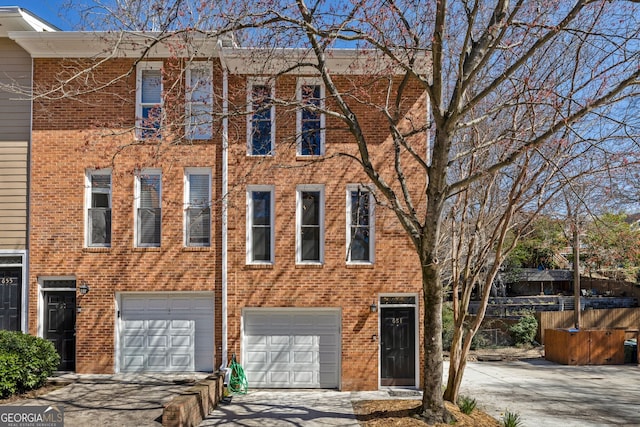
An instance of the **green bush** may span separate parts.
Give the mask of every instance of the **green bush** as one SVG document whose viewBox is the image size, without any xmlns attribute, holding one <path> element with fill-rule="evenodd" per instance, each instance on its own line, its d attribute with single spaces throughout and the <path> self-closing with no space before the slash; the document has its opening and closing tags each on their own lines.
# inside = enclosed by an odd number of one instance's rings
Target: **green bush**
<svg viewBox="0 0 640 427">
<path fill-rule="evenodd" d="M 538 327 L 538 323 L 536 319 L 533 315 L 529 314 L 524 316 L 515 324 L 510 327 L 509 331 L 516 346 L 521 346 L 534 343 Z"/>
<path fill-rule="evenodd" d="M 453 308 L 451 302 L 444 302 L 442 310 L 442 344 L 444 350 L 450 350 L 453 337 L 454 322 L 453 313 Z"/>
<path fill-rule="evenodd" d="M 0 397 L 6 397 L 12 394 L 22 392 L 40 387 L 59 365 L 60 358 L 52 343 L 44 339 L 19 332 L 5 331 L 0 331 Z"/>
<path fill-rule="evenodd" d="M 453 307 L 451 302 L 446 302 L 443 304 L 442 315 L 442 340 L 443 350 L 447 351 L 451 349 L 455 326 L 454 319 Z M 486 348 L 491 346 L 491 341 L 486 338 L 482 333 L 482 329 L 481 328 L 472 339 L 471 349 L 474 350 L 480 348 Z"/>
</svg>

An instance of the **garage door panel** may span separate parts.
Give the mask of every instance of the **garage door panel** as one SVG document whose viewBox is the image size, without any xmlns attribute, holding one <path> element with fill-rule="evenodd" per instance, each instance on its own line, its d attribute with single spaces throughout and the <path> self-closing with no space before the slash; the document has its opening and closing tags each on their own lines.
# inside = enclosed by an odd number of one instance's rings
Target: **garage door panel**
<svg viewBox="0 0 640 427">
<path fill-rule="evenodd" d="M 339 384 L 340 331 L 340 316 L 338 311 L 322 313 L 313 311 L 280 312 L 249 310 L 244 314 L 244 353 L 243 366 L 249 382 L 253 387 L 306 388 L 337 388 Z"/>
<path fill-rule="evenodd" d="M 121 371 L 130 372 L 154 371 L 158 372 L 213 371 L 213 296 L 175 295 L 165 294 L 158 295 L 122 295 L 121 300 L 121 327 L 120 351 Z M 196 310 L 192 307 L 200 307 Z"/>
<path fill-rule="evenodd" d="M 288 364 L 290 361 L 290 352 L 287 350 L 281 350 L 279 351 L 272 351 L 268 354 L 270 354 L 270 359 L 271 363 L 283 363 Z"/>
<path fill-rule="evenodd" d="M 292 374 L 294 374 L 294 378 L 293 379 L 296 384 L 307 384 L 310 388 L 315 383 L 314 378 L 314 372 L 312 371 L 308 371 L 300 372 L 302 371 L 297 371 Z"/>
<path fill-rule="evenodd" d="M 315 337 L 311 335 L 304 335 L 306 336 L 298 335 L 294 335 L 293 338 L 293 345 L 311 346 L 314 345 Z"/>
<path fill-rule="evenodd" d="M 267 344 L 267 337 L 265 336 L 261 336 L 254 335 L 250 336 L 246 336 L 246 344 L 249 348 L 253 348 L 256 346 L 263 346 Z"/>
<path fill-rule="evenodd" d="M 130 348 L 133 347 L 139 348 L 143 348 L 145 345 L 145 338 L 144 334 L 126 334 L 123 338 L 123 345 Z"/>
<path fill-rule="evenodd" d="M 141 355 L 137 356 L 126 356 L 123 358 L 124 364 L 124 368 L 130 369 L 137 370 L 140 368 L 144 367 L 144 357 Z"/>
<path fill-rule="evenodd" d="M 275 347 L 281 346 L 279 347 L 285 348 L 289 346 L 290 342 L 290 338 L 287 334 L 287 336 L 283 335 L 276 335 L 270 337 L 270 346 L 272 347 L 277 346 Z"/>
<path fill-rule="evenodd" d="M 293 354 L 293 362 L 297 364 L 309 364 L 314 362 L 314 352 L 310 351 L 294 351 Z"/>
<path fill-rule="evenodd" d="M 150 334 L 148 337 L 148 341 L 147 346 L 152 347 L 156 349 L 164 349 L 168 348 L 168 337 L 165 335 L 155 335 L 155 336 Z"/>
<path fill-rule="evenodd" d="M 171 347 L 174 348 L 183 348 L 187 349 L 192 347 L 193 345 L 193 340 L 191 336 L 189 335 L 173 335 L 171 338 Z"/>
<path fill-rule="evenodd" d="M 154 329 L 159 330 L 165 330 L 169 326 L 168 321 L 164 320 L 154 319 L 152 320 L 148 320 L 147 323 L 149 329 L 154 330 Z"/>
<path fill-rule="evenodd" d="M 191 364 L 192 360 L 192 358 L 190 354 L 179 354 L 177 355 L 171 355 L 171 365 L 176 366 L 186 366 Z"/>
</svg>

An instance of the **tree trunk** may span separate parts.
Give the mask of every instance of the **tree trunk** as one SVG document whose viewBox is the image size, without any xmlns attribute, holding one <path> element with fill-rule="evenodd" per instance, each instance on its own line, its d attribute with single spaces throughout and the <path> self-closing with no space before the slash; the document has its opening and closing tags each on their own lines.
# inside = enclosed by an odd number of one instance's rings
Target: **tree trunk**
<svg viewBox="0 0 640 427">
<path fill-rule="evenodd" d="M 444 422 L 448 423 L 454 419 L 444 406 L 442 390 L 443 361 L 442 354 L 442 303 L 443 293 L 440 281 L 440 267 L 431 255 L 422 259 L 422 276 L 424 299 L 424 354 L 425 360 L 423 372 L 423 398 L 420 416 L 428 423 L 432 424 Z"/>
</svg>

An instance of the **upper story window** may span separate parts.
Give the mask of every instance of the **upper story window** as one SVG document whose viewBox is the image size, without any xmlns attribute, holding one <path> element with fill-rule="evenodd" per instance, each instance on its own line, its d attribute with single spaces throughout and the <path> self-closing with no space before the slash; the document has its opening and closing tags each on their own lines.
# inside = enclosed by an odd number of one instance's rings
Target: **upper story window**
<svg viewBox="0 0 640 427">
<path fill-rule="evenodd" d="M 297 113 L 297 154 L 300 156 L 319 156 L 324 154 L 325 146 L 325 114 L 321 111 L 324 107 L 324 88 L 320 81 L 315 79 L 300 78 L 297 84 L 297 98 L 299 103 L 299 107 Z"/>
<path fill-rule="evenodd" d="M 207 140 L 213 137 L 212 125 L 213 103 L 213 76 L 211 63 L 205 62 L 194 62 L 189 65 L 186 70 L 186 85 L 186 135 L 188 139 L 199 140 Z"/>
<path fill-rule="evenodd" d="M 185 172 L 185 246 L 204 247 L 209 247 L 211 244 L 211 169 L 207 168 L 188 168 Z"/>
<path fill-rule="evenodd" d="M 86 186 L 87 190 L 86 195 L 86 246 L 91 247 L 111 247 L 111 200 L 112 196 L 111 179 L 111 169 L 105 169 L 103 170 L 88 170 L 86 176 Z"/>
<path fill-rule="evenodd" d="M 159 247 L 161 240 L 161 187 L 162 178 L 161 171 L 154 169 L 144 170 L 136 177 L 135 186 L 135 208 L 136 212 L 135 219 L 136 222 L 135 227 L 136 232 L 135 241 L 137 247 Z"/>
<path fill-rule="evenodd" d="M 274 231 L 274 219 L 275 221 L 274 209 L 275 199 L 273 186 L 250 186 L 247 191 L 247 247 L 246 252 L 248 264 L 272 264 L 274 261 L 274 245 L 275 240 Z"/>
<path fill-rule="evenodd" d="M 375 231 L 374 208 L 373 197 L 371 191 L 365 187 L 357 185 L 347 186 L 347 228 L 346 232 L 347 254 L 347 262 L 352 263 L 374 263 L 374 239 Z"/>
<path fill-rule="evenodd" d="M 275 147 L 275 108 L 272 102 L 274 95 L 274 88 L 265 81 L 253 80 L 249 80 L 248 99 L 249 113 L 247 117 L 248 155 L 261 156 L 272 155 Z"/>
<path fill-rule="evenodd" d="M 162 62 L 142 62 L 137 65 L 136 111 L 136 123 L 137 137 L 143 139 L 151 138 L 160 136 L 160 129 L 162 121 Z"/>
<path fill-rule="evenodd" d="M 297 227 L 296 240 L 296 261 L 299 263 L 324 263 L 324 186 L 320 185 L 302 185 L 297 188 Z"/>
</svg>

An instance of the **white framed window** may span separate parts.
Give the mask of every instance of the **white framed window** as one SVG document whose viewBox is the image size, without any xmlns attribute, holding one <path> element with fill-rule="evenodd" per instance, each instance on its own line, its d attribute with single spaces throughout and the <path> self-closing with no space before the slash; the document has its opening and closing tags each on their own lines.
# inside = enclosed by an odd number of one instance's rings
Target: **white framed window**
<svg viewBox="0 0 640 427">
<path fill-rule="evenodd" d="M 135 225 L 135 246 L 140 247 L 160 247 L 161 239 L 162 205 L 162 175 L 160 170 L 156 169 L 144 169 L 135 177 L 135 213 L 134 217 Z"/>
<path fill-rule="evenodd" d="M 253 78 L 248 80 L 248 85 L 247 102 L 249 114 L 247 116 L 247 137 L 248 155 L 253 156 L 264 156 L 273 155 L 275 148 L 275 107 L 272 101 L 275 96 L 275 86 L 264 79 L 259 79 Z"/>
<path fill-rule="evenodd" d="M 156 138 L 160 138 L 160 129 L 162 121 L 162 108 L 163 104 L 162 95 L 163 88 L 162 79 L 162 62 L 141 62 L 137 65 L 136 74 L 136 136 L 141 139 Z"/>
<path fill-rule="evenodd" d="M 297 110 L 296 126 L 297 142 L 297 154 L 300 156 L 319 156 L 324 155 L 325 149 L 325 115 L 322 111 L 324 107 L 325 88 L 320 79 L 314 78 L 299 78 L 297 82 L 297 99 L 299 106 Z"/>
<path fill-rule="evenodd" d="M 86 171 L 85 178 L 85 222 L 86 226 L 85 231 L 85 243 L 87 247 L 111 247 L 111 241 L 112 192 L 112 176 L 111 169 L 105 169 L 95 170 L 91 169 Z"/>
<path fill-rule="evenodd" d="M 246 260 L 247 264 L 274 264 L 275 240 L 275 205 L 274 186 L 266 185 L 254 185 L 247 188 L 247 197 L 246 240 L 247 244 L 246 251 Z"/>
<path fill-rule="evenodd" d="M 211 168 L 185 168 L 184 190 L 185 192 L 184 198 L 185 202 L 184 217 L 185 233 L 184 231 L 185 240 L 184 244 L 188 247 L 207 247 L 211 246 Z"/>
<path fill-rule="evenodd" d="M 322 264 L 324 261 L 324 215 L 325 193 L 323 185 L 301 185 L 297 187 L 296 210 L 296 259 L 297 263 Z"/>
<path fill-rule="evenodd" d="M 211 62 L 194 62 L 189 65 L 186 70 L 186 101 L 185 105 L 186 109 L 185 113 L 186 117 L 186 135 L 188 139 L 199 140 L 207 140 L 213 137 L 212 117 L 213 111 L 213 75 Z"/>
<path fill-rule="evenodd" d="M 371 264 L 374 262 L 375 247 L 375 222 L 374 209 L 375 205 L 373 195 L 369 188 L 361 185 L 347 185 L 346 237 L 347 263 L 356 264 Z"/>
</svg>

